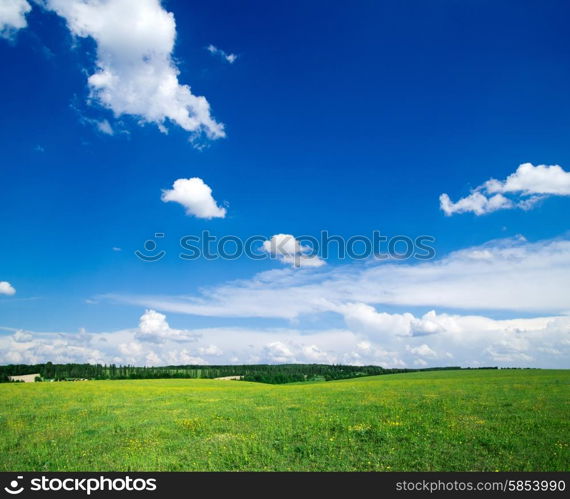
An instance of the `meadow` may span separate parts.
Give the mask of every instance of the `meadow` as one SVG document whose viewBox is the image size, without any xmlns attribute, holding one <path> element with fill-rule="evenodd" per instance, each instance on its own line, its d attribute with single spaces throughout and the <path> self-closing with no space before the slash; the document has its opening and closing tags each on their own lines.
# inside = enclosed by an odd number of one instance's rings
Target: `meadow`
<svg viewBox="0 0 570 499">
<path fill-rule="evenodd" d="M 274 385 L 236 381 L 174 379 L 14 384 L 0 384 L 0 471 L 182 471 L 295 470 L 318 471 L 421 471 L 438 470 L 461 471 L 549 471 L 570 469 L 570 371 L 540 370 L 476 370 L 398 374 L 339 381 Z"/>
</svg>

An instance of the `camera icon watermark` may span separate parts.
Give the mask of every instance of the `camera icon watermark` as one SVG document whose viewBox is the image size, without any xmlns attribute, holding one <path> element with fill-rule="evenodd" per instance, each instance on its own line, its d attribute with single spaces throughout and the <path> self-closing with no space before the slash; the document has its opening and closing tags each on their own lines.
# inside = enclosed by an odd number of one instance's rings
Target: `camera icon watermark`
<svg viewBox="0 0 570 499">
<path fill-rule="evenodd" d="M 15 495 L 19 494 L 24 491 L 24 487 L 20 485 L 20 484 L 19 480 L 23 480 L 23 476 L 16 476 L 17 479 L 10 482 L 9 486 L 5 487 L 4 488 L 4 489 L 7 493 L 11 495 Z"/>
<path fill-rule="evenodd" d="M 156 252 L 158 245 L 155 239 L 161 239 L 165 238 L 165 233 L 154 233 L 154 239 L 146 240 L 143 245 L 144 252 L 137 249 L 134 254 L 140 259 L 146 262 L 155 262 L 161 260 L 166 254 L 166 250 L 161 250 Z"/>
</svg>

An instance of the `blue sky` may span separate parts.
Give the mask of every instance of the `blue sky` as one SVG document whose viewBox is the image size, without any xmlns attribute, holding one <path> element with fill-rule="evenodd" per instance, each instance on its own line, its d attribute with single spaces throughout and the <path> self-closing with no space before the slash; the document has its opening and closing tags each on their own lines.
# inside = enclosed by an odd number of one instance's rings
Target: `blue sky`
<svg viewBox="0 0 570 499">
<path fill-rule="evenodd" d="M 0 295 L 0 362 L 41 360 L 130 361 L 137 364 L 167 362 L 336 361 L 415 366 L 452 364 L 549 365 L 568 367 L 568 287 L 562 279 L 570 270 L 568 242 L 570 126 L 568 6 L 566 2 L 358 2 L 350 7 L 340 2 L 206 2 L 110 0 L 77 10 L 79 2 L 16 0 L 13 12 L 0 11 L 1 115 L 0 280 L 14 290 Z M 293 268 L 283 260 L 184 261 L 177 258 L 179 237 L 208 229 L 215 236 L 318 235 L 322 229 L 346 237 L 378 230 L 387 235 L 434 236 L 437 263 L 403 262 L 400 270 L 375 262 L 324 261 L 320 267 Z M 200 218 L 176 202 L 164 202 L 161 196 L 178 179 L 200 178 L 211 190 L 213 207 L 226 210 L 225 217 Z M 133 254 L 158 231 L 167 235 L 159 244 L 168 254 L 156 263 L 143 262 Z M 165 98 L 152 85 L 176 77 L 177 92 L 189 84 L 192 97 Z M 210 109 L 198 111 L 198 125 L 172 116 L 196 111 L 194 96 L 205 97 Z M 448 264 L 449 288 L 431 293 L 442 282 L 424 279 Z M 144 23 L 139 37 L 128 16 L 117 22 L 115 13 L 124 8 Z M 469 287 L 490 274 L 486 285 L 500 291 L 495 301 L 485 299 L 485 285 Z M 363 278 L 358 292 L 341 284 Z M 446 212 L 439 200 L 445 192 L 453 203 Z M 491 261 L 474 265 L 469 250 Z M 152 70 L 148 81 L 132 76 L 138 71 Z M 457 343 L 454 351 L 444 351 L 452 333 Z M 98 343 L 105 336 L 116 347 L 106 349 Z M 160 331 L 152 342 L 140 330 Z M 113 80 L 93 80 L 92 75 L 113 75 Z M 499 187 L 484 184 L 493 178 L 501 181 Z"/>
</svg>

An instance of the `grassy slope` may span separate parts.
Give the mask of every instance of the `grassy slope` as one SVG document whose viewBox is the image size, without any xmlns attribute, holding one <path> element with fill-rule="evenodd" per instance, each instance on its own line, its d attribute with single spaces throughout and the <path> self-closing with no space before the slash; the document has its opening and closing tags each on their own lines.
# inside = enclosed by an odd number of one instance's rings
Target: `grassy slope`
<svg viewBox="0 0 570 499">
<path fill-rule="evenodd" d="M 199 380 L 152 380 L 0 385 L 0 471 L 51 470 L 497 470 L 569 470 L 570 371 L 449 371 L 392 375 L 324 383 L 288 385 L 268 385 L 231 381 Z"/>
</svg>

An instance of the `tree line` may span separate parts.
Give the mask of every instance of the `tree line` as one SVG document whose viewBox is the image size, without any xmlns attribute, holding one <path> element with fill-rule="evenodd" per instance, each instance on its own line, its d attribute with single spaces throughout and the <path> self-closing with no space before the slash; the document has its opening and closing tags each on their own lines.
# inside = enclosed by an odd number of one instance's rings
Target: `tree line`
<svg viewBox="0 0 570 499">
<path fill-rule="evenodd" d="M 322 380 L 327 381 L 368 376 L 424 371 L 449 370 L 457 370 L 462 368 L 457 366 L 420 369 L 389 369 L 378 366 L 365 366 L 310 364 L 294 364 L 214 365 L 209 366 L 193 365 L 150 367 L 141 367 L 129 365 L 103 364 L 56 364 L 48 362 L 43 364 L 28 365 L 24 364 L 16 364 L 0 366 L 0 382 L 8 382 L 10 376 L 40 373 L 41 379 L 60 381 L 83 379 L 98 380 L 153 379 L 185 378 L 194 379 L 200 378 L 209 379 L 230 376 L 242 376 L 242 380 L 274 384 Z M 495 366 L 482 369 L 496 369 Z"/>
</svg>

